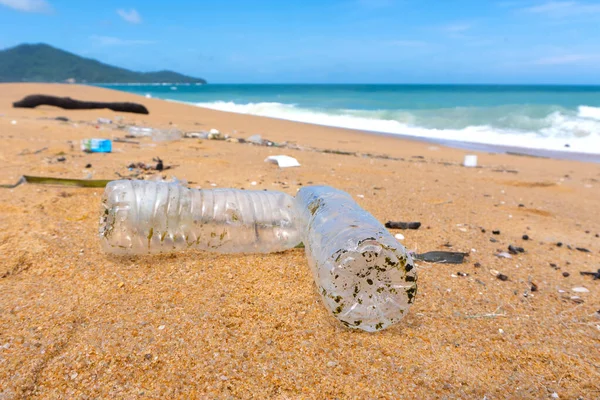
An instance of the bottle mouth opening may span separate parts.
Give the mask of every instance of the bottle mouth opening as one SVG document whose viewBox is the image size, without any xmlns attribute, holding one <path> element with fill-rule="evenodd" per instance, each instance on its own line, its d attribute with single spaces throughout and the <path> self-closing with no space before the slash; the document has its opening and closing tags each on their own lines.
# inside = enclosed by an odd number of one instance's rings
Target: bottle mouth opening
<svg viewBox="0 0 600 400">
<path fill-rule="evenodd" d="M 382 330 L 401 320 L 413 301 L 416 293 L 416 275 L 411 257 L 400 249 L 385 246 L 374 239 L 368 239 L 359 243 L 355 250 L 341 251 L 330 258 L 322 280 L 321 293 L 326 306 L 332 310 L 333 315 L 345 325 L 350 328 L 360 329 L 371 332 Z"/>
</svg>

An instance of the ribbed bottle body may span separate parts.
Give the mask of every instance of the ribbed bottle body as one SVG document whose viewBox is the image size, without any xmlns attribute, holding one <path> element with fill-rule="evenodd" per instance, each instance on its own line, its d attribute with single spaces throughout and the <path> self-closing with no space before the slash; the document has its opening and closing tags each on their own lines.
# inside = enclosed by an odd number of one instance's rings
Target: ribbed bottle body
<svg viewBox="0 0 600 400">
<path fill-rule="evenodd" d="M 116 254 L 140 254 L 173 252 L 191 248 L 225 253 L 252 252 L 266 253 L 286 250 L 300 244 L 303 228 L 298 221 L 294 198 L 282 192 L 268 191 L 248 191 L 232 189 L 219 189 L 205 190 L 191 189 L 174 182 L 133 181 L 121 180 L 107 184 L 102 201 L 102 211 L 99 233 L 104 251 Z"/>
</svg>

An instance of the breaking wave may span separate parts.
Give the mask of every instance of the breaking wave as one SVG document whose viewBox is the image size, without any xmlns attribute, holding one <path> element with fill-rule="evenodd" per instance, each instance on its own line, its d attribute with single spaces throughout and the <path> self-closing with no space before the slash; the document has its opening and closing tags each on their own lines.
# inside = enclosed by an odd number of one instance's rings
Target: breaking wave
<svg viewBox="0 0 600 400">
<path fill-rule="evenodd" d="M 471 143 L 520 147 L 550 150 L 600 154 L 600 108 L 583 105 L 574 110 L 558 106 L 536 105 L 507 105 L 492 107 L 467 107 L 407 110 L 312 109 L 299 107 L 293 104 L 270 102 L 239 104 L 232 102 L 217 101 L 213 102 L 193 103 L 198 106 L 216 110 L 282 119 L 328 126 L 441 140 L 448 140 Z"/>
</svg>

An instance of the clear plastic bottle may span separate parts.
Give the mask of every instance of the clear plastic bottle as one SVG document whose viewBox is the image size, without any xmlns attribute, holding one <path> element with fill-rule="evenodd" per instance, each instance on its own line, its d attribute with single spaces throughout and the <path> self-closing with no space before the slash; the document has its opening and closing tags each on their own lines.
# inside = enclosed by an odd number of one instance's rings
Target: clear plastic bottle
<svg viewBox="0 0 600 400">
<path fill-rule="evenodd" d="M 364 210 L 345 192 L 326 186 L 311 186 L 302 188 L 295 198 L 281 192 L 267 191 L 245 191 L 233 189 L 200 190 L 187 188 L 178 183 L 121 180 L 108 183 L 102 200 L 103 212 L 100 223 L 100 238 L 105 251 L 116 254 L 140 254 L 169 252 L 191 248 L 227 253 L 250 252 L 274 252 L 289 249 L 303 241 L 315 282 L 326 308 L 347 327 L 372 332 L 384 329 L 401 320 L 415 298 L 417 287 L 417 277 L 412 258 L 401 244 L 370 214 Z"/>
<path fill-rule="evenodd" d="M 297 216 L 294 198 L 282 192 L 266 191 L 248 191 L 232 189 L 201 190 L 188 188 L 176 182 L 135 181 L 121 180 L 111 182 L 106 186 L 102 201 L 102 212 L 99 231 L 102 247 L 109 253 L 125 255 L 172 252 L 189 248 L 227 253 L 248 252 L 263 253 L 281 251 L 294 247 L 301 242 L 304 228 Z"/>
<path fill-rule="evenodd" d="M 416 294 L 417 282 L 416 270 L 412 259 L 403 246 L 369 213 L 364 210 L 345 192 L 326 186 L 311 186 L 300 189 L 296 197 L 299 212 L 306 225 L 306 230 L 303 238 L 309 263 L 319 292 L 327 309 L 346 326 L 372 332 L 384 329 L 399 321 L 404 315 L 412 303 Z"/>
</svg>

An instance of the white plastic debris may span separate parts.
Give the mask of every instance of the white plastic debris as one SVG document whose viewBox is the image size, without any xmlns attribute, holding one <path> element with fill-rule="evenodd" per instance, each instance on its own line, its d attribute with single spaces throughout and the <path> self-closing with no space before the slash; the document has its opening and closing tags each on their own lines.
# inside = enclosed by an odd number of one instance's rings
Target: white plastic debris
<svg viewBox="0 0 600 400">
<path fill-rule="evenodd" d="M 476 167 L 477 165 L 477 156 L 475 155 L 466 155 L 464 159 L 464 161 L 463 165 L 466 167 Z"/>
<path fill-rule="evenodd" d="M 261 135 L 257 134 L 256 134 L 247 138 L 246 140 L 251 143 L 258 144 L 262 144 L 263 140 Z"/>
<path fill-rule="evenodd" d="M 573 290 L 571 291 L 575 292 L 580 293 L 588 293 L 589 291 L 590 290 L 584 287 L 575 287 L 571 289 Z"/>
<path fill-rule="evenodd" d="M 281 168 L 293 167 L 297 167 L 301 165 L 300 164 L 295 158 L 285 155 L 278 155 L 276 156 L 270 156 L 265 159 L 265 162 L 273 163 L 278 165 Z"/>
<path fill-rule="evenodd" d="M 513 257 L 508 253 L 506 252 L 501 252 L 495 255 L 500 258 L 505 258 L 509 259 Z"/>
<path fill-rule="evenodd" d="M 208 139 L 209 133 L 207 132 L 201 131 L 203 132 L 189 132 L 184 134 L 184 137 L 187 138 Z"/>
<path fill-rule="evenodd" d="M 225 135 L 224 137 L 219 130 L 213 128 L 212 130 L 211 128 L 208 134 L 207 139 L 212 140 L 223 140 L 225 139 Z"/>
</svg>

